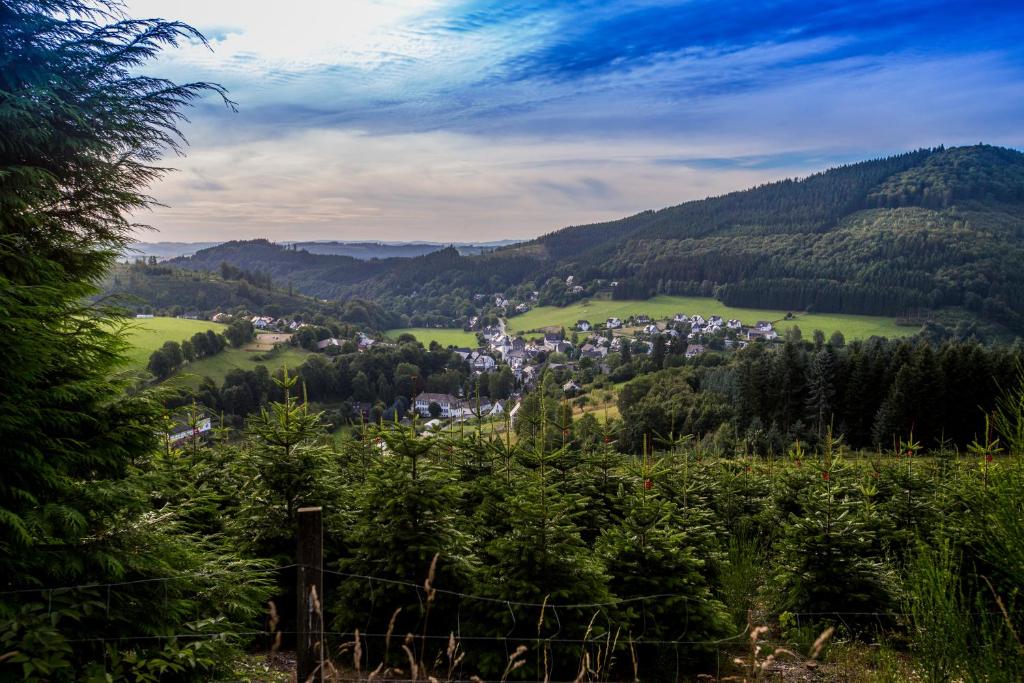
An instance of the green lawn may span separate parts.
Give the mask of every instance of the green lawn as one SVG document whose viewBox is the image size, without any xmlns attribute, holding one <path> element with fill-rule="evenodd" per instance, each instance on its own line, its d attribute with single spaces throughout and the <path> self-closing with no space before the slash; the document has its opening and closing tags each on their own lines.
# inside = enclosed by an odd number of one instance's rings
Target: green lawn
<svg viewBox="0 0 1024 683">
<path fill-rule="evenodd" d="M 507 328 L 510 332 L 527 332 L 550 326 L 564 327 L 571 331 L 577 320 L 586 319 L 593 324 L 602 323 L 609 317 L 617 317 L 624 320 L 632 315 L 646 314 L 657 320 L 683 313 L 690 315 L 699 314 L 706 317 L 715 314 L 727 319 L 736 318 L 748 326 L 760 320 L 775 321 L 777 330 L 785 330 L 797 324 L 807 339 L 814 329 L 820 329 L 828 335 L 837 330 L 842 332 L 847 339 L 866 338 L 874 335 L 890 337 L 908 336 L 917 332 L 919 328 L 898 326 L 894 319 L 874 316 L 836 314 L 796 313 L 795 319 L 785 322 L 786 311 L 729 307 L 710 297 L 687 297 L 660 295 L 647 300 L 586 300 L 563 308 L 549 306 L 535 308 L 522 315 L 509 318 Z"/>
<path fill-rule="evenodd" d="M 411 328 L 390 329 L 384 333 L 388 338 L 397 339 L 401 334 L 406 333 L 412 334 L 421 343 L 425 346 L 429 346 L 432 341 L 436 341 L 443 347 L 453 346 L 458 347 L 476 347 L 478 343 L 475 334 L 458 329 Z"/>
<path fill-rule="evenodd" d="M 190 338 L 196 333 L 212 329 L 222 334 L 226 326 L 209 321 L 182 319 L 166 317 L 155 317 L 150 319 L 132 319 L 130 323 L 128 339 L 132 346 L 127 354 L 130 360 L 130 368 L 145 368 L 151 354 L 167 341 L 180 342 Z"/>
<path fill-rule="evenodd" d="M 271 374 L 286 365 L 290 371 L 303 363 L 311 352 L 295 347 L 287 346 L 274 351 L 257 352 L 228 348 L 215 356 L 202 359 L 185 365 L 167 382 L 193 387 L 198 386 L 202 378 L 207 376 L 214 380 L 218 386 L 222 384 L 227 373 L 234 369 L 253 370 L 259 365 L 265 365 Z"/>
<path fill-rule="evenodd" d="M 182 367 L 170 381 L 181 383 L 190 386 L 197 386 L 203 376 L 209 376 L 220 385 L 228 372 L 236 367 L 250 371 L 258 365 L 265 365 L 273 373 L 284 365 L 293 368 L 301 364 L 310 353 L 303 349 L 287 346 L 275 351 L 252 351 L 241 349 L 228 348 L 215 356 L 190 363 Z M 225 325 L 213 322 L 162 317 L 157 317 L 150 319 L 131 319 L 128 339 L 132 346 L 127 355 L 130 361 L 127 370 L 143 369 L 148 362 L 150 355 L 167 341 L 180 342 L 190 338 L 197 332 L 205 332 L 210 329 L 223 333 Z"/>
</svg>

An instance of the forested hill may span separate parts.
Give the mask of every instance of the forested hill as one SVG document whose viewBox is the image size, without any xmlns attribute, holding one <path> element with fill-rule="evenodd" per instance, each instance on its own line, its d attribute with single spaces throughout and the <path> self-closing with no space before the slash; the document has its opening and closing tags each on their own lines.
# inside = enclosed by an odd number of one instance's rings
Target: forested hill
<svg viewBox="0 0 1024 683">
<path fill-rule="evenodd" d="M 293 251 L 262 241 L 229 244 L 200 252 L 182 264 L 210 270 L 224 260 L 249 269 L 265 270 L 316 296 L 418 296 L 421 306 L 429 307 L 432 298 L 461 292 L 494 291 L 526 284 L 543 291 L 547 278 L 572 276 L 591 291 L 595 280 L 619 281 L 612 295 L 621 298 L 644 298 L 658 293 L 714 295 L 729 305 L 901 316 L 942 308 L 959 307 L 1019 332 L 1024 329 L 1024 273 L 1017 265 L 1024 261 L 1024 153 L 981 144 L 969 147 L 928 149 L 839 167 L 798 180 L 787 180 L 600 224 L 571 227 L 482 256 L 461 256 L 454 248 L 419 257 L 365 262 Z"/>
</svg>

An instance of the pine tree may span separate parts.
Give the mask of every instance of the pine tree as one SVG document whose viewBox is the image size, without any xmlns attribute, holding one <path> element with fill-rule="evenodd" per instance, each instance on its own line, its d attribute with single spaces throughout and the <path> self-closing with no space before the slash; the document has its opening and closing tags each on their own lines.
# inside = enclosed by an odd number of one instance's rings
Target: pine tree
<svg viewBox="0 0 1024 683">
<path fill-rule="evenodd" d="M 187 533 L 188 513 L 170 506 L 154 510 L 149 488 L 163 412 L 154 400 L 111 378 L 124 364 L 124 320 L 113 310 L 84 303 L 130 239 L 130 215 L 150 205 L 143 189 L 162 172 L 152 165 L 163 151 L 179 148 L 180 109 L 215 87 L 203 84 L 179 85 L 137 74 L 165 46 L 202 37 L 185 25 L 157 20 L 123 21 L 118 3 L 59 1 L 4 3 L 0 9 L 0 44 L 3 48 L 0 166 L 0 304 L 5 328 L 0 349 L 0 456 L 4 468 L 0 489 L 0 579 L 6 592 L 0 599 L 0 677 L 34 680 L 97 680 L 106 675 L 141 680 L 171 665 L 182 678 L 207 676 L 230 659 L 231 641 L 203 637 L 203 632 L 244 629 L 266 595 L 253 563 L 232 563 L 215 541 Z M 50 586 L 133 582 L 113 588 L 35 592 Z M 89 639 L 103 633 L 107 646 Z M 167 636 L 192 632 L 197 638 Z"/>
</svg>

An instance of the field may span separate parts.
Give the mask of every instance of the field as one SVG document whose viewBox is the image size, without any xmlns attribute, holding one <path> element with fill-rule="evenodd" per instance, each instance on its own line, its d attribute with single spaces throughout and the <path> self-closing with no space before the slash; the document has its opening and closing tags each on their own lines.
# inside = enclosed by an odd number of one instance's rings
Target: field
<svg viewBox="0 0 1024 683">
<path fill-rule="evenodd" d="M 476 347 L 478 343 L 475 334 L 458 329 L 410 328 L 402 328 L 385 331 L 386 337 L 396 340 L 401 334 L 406 333 L 412 334 L 421 343 L 426 347 L 433 341 L 437 341 L 442 347 L 454 346 L 459 347 Z"/>
<path fill-rule="evenodd" d="M 536 308 L 522 315 L 508 319 L 508 330 L 518 332 L 536 331 L 549 326 L 564 327 L 571 331 L 578 319 L 589 320 L 592 324 L 603 322 L 610 317 L 617 317 L 624 320 L 632 315 L 645 314 L 656 320 L 673 316 L 677 313 L 708 315 L 719 315 L 726 319 L 735 318 L 748 325 L 760 320 L 769 320 L 776 323 L 776 328 L 783 331 L 795 325 L 799 326 L 805 338 L 809 338 L 813 330 L 820 329 L 828 335 L 838 330 L 848 339 L 866 338 L 874 335 L 889 337 L 909 336 L 917 332 L 918 327 L 898 326 L 894 319 L 872 316 L 838 314 L 796 313 L 793 320 L 783 320 L 787 311 L 729 307 L 710 297 L 686 297 L 661 295 L 648 300 L 587 300 L 562 308 L 549 306 Z"/>
<path fill-rule="evenodd" d="M 284 365 L 297 368 L 309 354 L 307 350 L 286 346 L 277 351 L 271 351 L 271 337 L 277 336 L 285 339 L 291 335 L 271 335 L 259 334 L 259 340 L 242 349 L 227 348 L 219 354 L 187 364 L 170 380 L 190 386 L 197 386 L 203 376 L 209 376 L 219 385 L 230 370 L 237 368 L 252 370 L 258 365 L 266 365 L 272 373 Z M 197 332 L 204 332 L 210 329 L 223 333 L 224 325 L 208 321 L 160 317 L 149 319 L 136 319 L 131 321 L 128 338 L 133 347 L 128 352 L 130 370 L 145 368 L 151 354 L 167 341 L 180 342 L 191 337 Z"/>
<path fill-rule="evenodd" d="M 151 354 L 167 341 L 180 342 L 190 338 L 196 333 L 212 329 L 218 332 L 224 332 L 225 325 L 209 321 L 184 319 L 165 317 L 156 317 L 149 319 L 132 319 L 130 324 L 128 339 L 132 346 L 127 355 L 130 360 L 129 367 L 134 368 L 145 367 Z"/>
<path fill-rule="evenodd" d="M 285 365 L 291 370 L 301 365 L 311 352 L 298 348 L 288 346 L 275 351 L 265 352 L 228 348 L 215 356 L 199 360 L 185 365 L 173 376 L 167 382 L 193 387 L 198 386 L 203 376 L 208 376 L 220 386 L 228 372 L 234 369 L 253 370 L 259 365 L 264 365 L 272 374 Z"/>
</svg>

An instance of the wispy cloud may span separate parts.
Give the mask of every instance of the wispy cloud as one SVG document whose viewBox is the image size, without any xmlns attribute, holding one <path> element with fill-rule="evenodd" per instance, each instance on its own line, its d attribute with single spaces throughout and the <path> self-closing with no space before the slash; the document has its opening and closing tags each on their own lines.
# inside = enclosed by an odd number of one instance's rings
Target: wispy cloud
<svg viewBox="0 0 1024 683">
<path fill-rule="evenodd" d="M 453 224 L 480 232 L 480 239 L 541 233 L 558 226 L 676 202 L 706 193 L 917 146 L 978 142 L 1024 146 L 1018 118 L 1024 104 L 1023 6 L 997 2 L 866 0 L 862 2 L 723 2 L 719 0 L 446 1 L 396 0 L 336 3 L 295 0 L 286 8 L 236 0 L 134 0 L 133 15 L 173 15 L 208 30 L 213 52 L 195 44 L 167 55 L 157 67 L 173 78 L 215 80 L 228 86 L 242 110 L 235 116 L 210 103 L 197 108 L 189 133 L 194 148 L 181 173 L 154 190 L 176 209 L 153 216 L 156 225 L 184 237 L 197 221 L 208 231 L 244 232 L 253 220 L 272 233 L 293 225 L 305 237 L 343 236 L 366 225 L 387 226 L 394 238 L 442 236 Z M 303 191 L 277 193 L 301 178 Z M 272 196 L 288 210 L 266 205 Z"/>
</svg>

